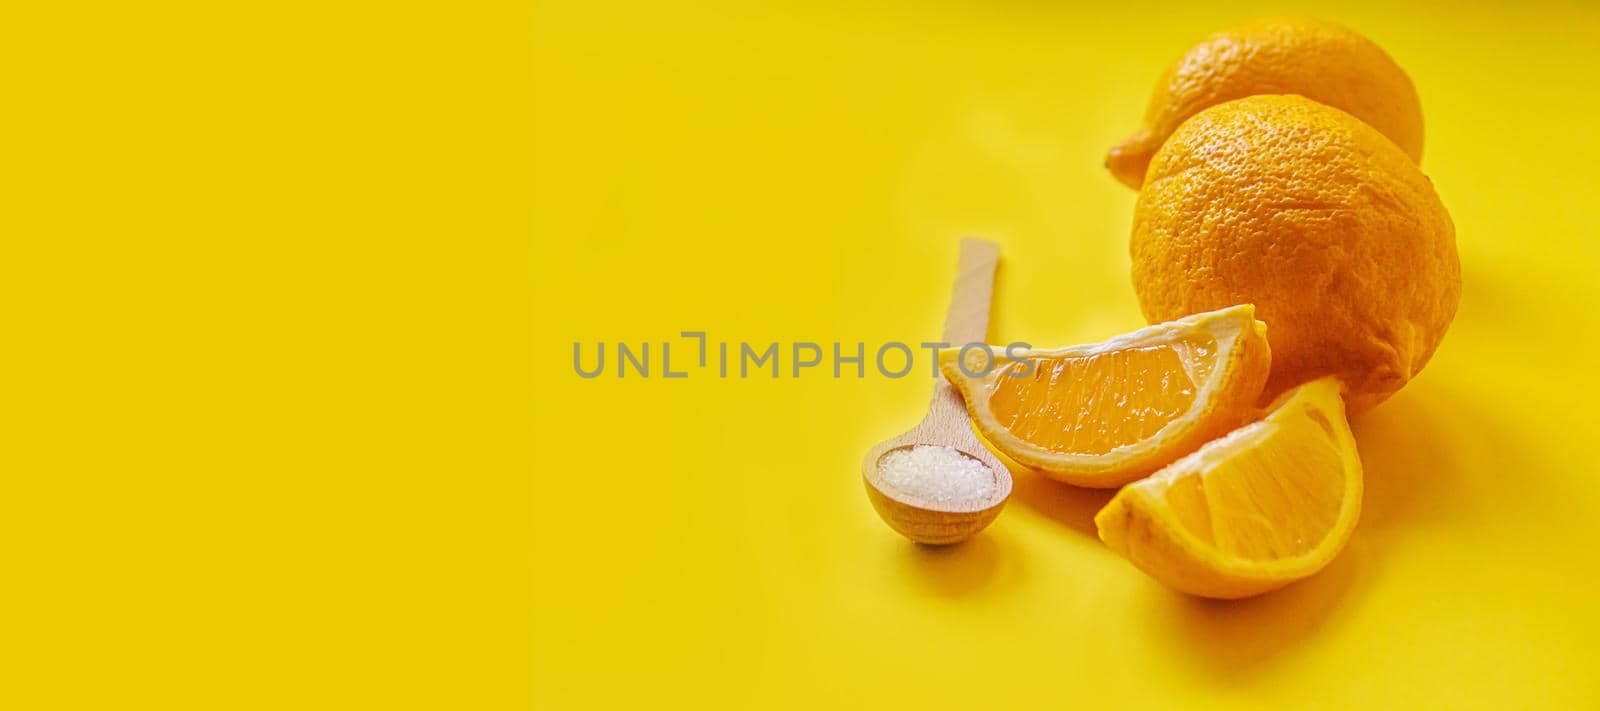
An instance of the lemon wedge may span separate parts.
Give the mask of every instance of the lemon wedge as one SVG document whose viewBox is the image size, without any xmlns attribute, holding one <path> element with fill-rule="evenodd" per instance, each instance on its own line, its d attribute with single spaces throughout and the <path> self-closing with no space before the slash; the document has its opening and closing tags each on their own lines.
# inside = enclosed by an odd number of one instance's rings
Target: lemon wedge
<svg viewBox="0 0 1600 711">
<path fill-rule="evenodd" d="M 1231 599 L 1261 594 L 1314 574 L 1328 564 L 1345 545 L 1359 517 L 1362 494 L 1362 468 L 1345 415 L 1341 383 L 1332 377 L 1310 382 L 1284 394 L 1270 408 L 1266 416 L 1205 445 L 1144 480 L 1126 486 L 1094 519 L 1101 539 L 1143 571 L 1172 588 L 1203 597 Z"/>
<path fill-rule="evenodd" d="M 992 346 L 993 357 L 974 347 L 941 353 L 940 370 L 962 395 L 975 426 L 991 444 L 1011 458 L 1059 480 L 1081 486 L 1109 488 L 1120 486 L 1150 473 L 1245 422 L 1252 413 L 1270 371 L 1270 353 L 1263 324 L 1255 319 L 1253 305 L 1244 304 L 1157 324 L 1098 343 L 1048 350 L 1014 350 L 1004 354 Z"/>
</svg>

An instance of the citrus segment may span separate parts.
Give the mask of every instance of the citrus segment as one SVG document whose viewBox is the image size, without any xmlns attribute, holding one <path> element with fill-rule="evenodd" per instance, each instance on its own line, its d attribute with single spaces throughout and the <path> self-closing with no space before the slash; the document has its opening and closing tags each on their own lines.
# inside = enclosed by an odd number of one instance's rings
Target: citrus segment
<svg viewBox="0 0 1600 711">
<path fill-rule="evenodd" d="M 1264 418 L 1209 443 L 1148 478 L 1125 487 L 1095 518 L 1101 539 L 1155 579 L 1184 592 L 1215 598 L 1240 598 L 1265 592 L 1318 572 L 1343 548 L 1359 515 L 1363 472 L 1345 416 L 1339 381 L 1327 377 L 1292 390 L 1275 403 Z"/>
<path fill-rule="evenodd" d="M 941 359 L 941 370 L 962 393 L 977 428 L 1001 452 L 1056 479 L 1084 486 L 1115 487 L 1147 474 L 1243 421 L 1264 384 L 1270 361 L 1263 325 L 1256 321 L 1252 305 L 1241 305 L 1156 325 L 1100 343 L 1053 350 L 1014 350 L 992 368 L 980 373 L 981 364 L 963 364 L 956 353 L 946 352 Z"/>
</svg>

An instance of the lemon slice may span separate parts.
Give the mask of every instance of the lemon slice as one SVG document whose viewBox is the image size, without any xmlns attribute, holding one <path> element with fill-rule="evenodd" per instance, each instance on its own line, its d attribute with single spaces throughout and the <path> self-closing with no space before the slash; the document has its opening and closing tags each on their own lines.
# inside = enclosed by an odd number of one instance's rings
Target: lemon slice
<svg viewBox="0 0 1600 711">
<path fill-rule="evenodd" d="M 1259 594 L 1312 575 L 1329 563 L 1345 545 L 1359 517 L 1362 493 L 1362 468 L 1345 415 L 1340 383 L 1332 377 L 1305 384 L 1281 396 L 1264 418 L 1207 444 L 1150 477 L 1126 487 L 1094 518 L 1101 539 L 1145 572 L 1172 588 L 1200 596 L 1231 599 Z"/>
<path fill-rule="evenodd" d="M 1060 481 L 1088 487 L 1117 487 L 1154 471 L 1246 421 L 1271 369 L 1264 324 L 1255 319 L 1253 305 L 1245 304 L 1157 324 L 1099 343 L 1049 350 L 1004 350 L 993 346 L 993 358 L 976 347 L 942 353 L 940 370 L 960 391 L 976 427 L 997 450 Z"/>
</svg>

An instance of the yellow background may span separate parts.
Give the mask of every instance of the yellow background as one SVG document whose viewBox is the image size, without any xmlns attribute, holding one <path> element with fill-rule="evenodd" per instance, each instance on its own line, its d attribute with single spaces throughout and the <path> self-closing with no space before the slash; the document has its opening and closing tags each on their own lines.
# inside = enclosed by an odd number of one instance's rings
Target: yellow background
<svg viewBox="0 0 1600 711">
<path fill-rule="evenodd" d="M 1099 169 L 1103 149 L 1130 129 L 1160 68 L 1204 32 L 1283 7 L 928 0 L 916 2 L 655 3 L 13 3 L 1 17 L 0 398 L 0 708 L 571 709 L 641 704 L 720 707 L 1313 705 L 1592 706 L 1599 490 L 1592 461 L 1596 255 L 1590 217 L 1600 139 L 1590 130 L 1600 19 L 1578 2 L 1496 14 L 1448 3 L 1316 10 L 1376 37 L 1417 79 L 1430 125 L 1425 165 L 1457 219 L 1467 285 L 1459 319 L 1439 355 L 1413 387 L 1356 425 L 1369 474 L 1366 514 L 1348 551 L 1319 578 L 1253 602 L 1207 604 L 1168 593 L 1104 550 L 1086 528 L 1103 497 L 1024 476 L 1004 516 L 977 541 L 941 552 L 911 547 L 876 521 L 856 480 L 860 453 L 917 419 L 929 389 L 921 379 L 579 379 L 571 370 L 572 342 L 662 340 L 692 328 L 732 341 L 923 339 L 938 331 L 958 236 L 982 235 L 1005 245 L 991 339 L 1055 344 L 1101 338 L 1140 323 L 1126 277 L 1125 240 L 1133 197 Z"/>
<path fill-rule="evenodd" d="M 1000 2 L 557 4 L 537 9 L 534 147 L 537 321 L 535 695 L 548 709 L 690 703 L 717 708 L 1014 708 L 1023 707 L 1568 708 L 1600 705 L 1594 658 L 1600 627 L 1600 484 L 1592 457 L 1600 382 L 1594 371 L 1597 236 L 1592 226 L 1600 139 L 1587 123 L 1597 110 L 1600 19 L 1593 4 L 1546 4 L 1495 12 L 1472 3 L 1332 5 Z M 1142 324 L 1128 280 L 1127 240 L 1134 196 L 1100 167 L 1105 149 L 1134 128 L 1157 75 L 1189 45 L 1215 28 L 1283 9 L 1341 21 L 1375 38 L 1411 73 L 1423 100 L 1428 134 L 1423 164 L 1455 218 L 1466 286 L 1458 318 L 1437 356 L 1410 388 L 1355 424 L 1369 482 L 1364 516 L 1348 549 L 1320 576 L 1270 596 L 1226 605 L 1167 592 L 1096 541 L 1090 518 L 1108 495 L 1055 485 L 1020 471 L 1009 507 L 981 537 L 948 551 L 916 548 L 881 525 L 862 493 L 858 459 L 869 446 L 914 424 L 927 403 L 928 379 L 830 379 L 826 364 L 800 378 L 721 379 L 696 369 L 684 380 L 576 376 L 570 359 L 578 341 L 592 366 L 595 342 L 674 340 L 674 368 L 693 364 L 680 330 L 708 330 L 713 341 L 917 341 L 938 335 L 959 236 L 976 234 L 1004 245 L 990 340 L 1050 346 L 1097 340 Z"/>
</svg>

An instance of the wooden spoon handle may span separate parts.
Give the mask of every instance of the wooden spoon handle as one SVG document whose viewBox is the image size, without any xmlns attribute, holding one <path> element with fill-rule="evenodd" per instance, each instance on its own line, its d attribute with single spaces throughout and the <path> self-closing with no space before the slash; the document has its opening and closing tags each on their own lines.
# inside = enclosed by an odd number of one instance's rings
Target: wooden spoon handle
<svg viewBox="0 0 1600 711">
<path fill-rule="evenodd" d="M 983 240 L 968 238 L 962 240 L 955 283 L 945 322 L 942 340 L 955 348 L 973 342 L 984 342 L 990 311 L 995 271 L 1000 251 L 995 243 Z"/>
<path fill-rule="evenodd" d="M 956 278 L 945 322 L 942 340 L 956 350 L 968 343 L 985 342 L 992 297 L 994 277 L 1000 250 L 994 242 L 968 238 L 961 241 Z M 973 441 L 968 416 L 960 394 L 946 379 L 938 378 L 929 411 L 921 427 L 948 442 Z"/>
</svg>

